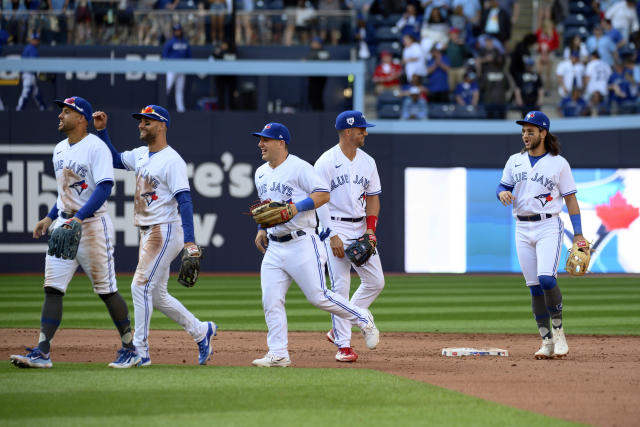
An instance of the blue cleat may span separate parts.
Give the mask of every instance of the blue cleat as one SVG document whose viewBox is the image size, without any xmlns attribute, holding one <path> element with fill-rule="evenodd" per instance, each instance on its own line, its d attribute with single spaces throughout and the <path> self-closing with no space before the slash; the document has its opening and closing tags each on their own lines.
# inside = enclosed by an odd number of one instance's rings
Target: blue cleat
<svg viewBox="0 0 640 427">
<path fill-rule="evenodd" d="M 10 358 L 11 363 L 16 366 L 22 368 L 52 368 L 52 363 L 49 355 L 45 356 L 39 349 L 38 347 L 34 348 L 30 348 L 26 347 L 27 355 L 11 355 Z"/>
<path fill-rule="evenodd" d="M 129 368 L 140 364 L 141 358 L 134 349 L 123 347 L 118 350 L 118 356 L 116 360 L 108 365 L 109 367 L 116 368 Z"/>
<path fill-rule="evenodd" d="M 218 326 L 213 322 L 208 322 L 208 328 L 207 333 L 204 339 L 198 342 L 199 356 L 199 365 L 206 365 L 207 361 L 210 360 L 211 356 L 213 353 L 213 349 L 211 345 L 212 337 L 217 335 L 217 330 Z"/>
</svg>

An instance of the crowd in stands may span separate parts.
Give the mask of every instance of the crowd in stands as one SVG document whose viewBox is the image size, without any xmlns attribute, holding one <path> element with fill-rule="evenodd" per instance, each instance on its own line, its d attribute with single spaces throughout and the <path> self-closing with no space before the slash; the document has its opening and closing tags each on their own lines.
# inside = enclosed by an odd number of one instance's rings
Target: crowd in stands
<svg viewBox="0 0 640 427">
<path fill-rule="evenodd" d="M 8 43 L 26 43 L 31 32 L 39 32 L 41 43 L 111 43 L 115 40 L 138 45 L 160 45 L 170 38 L 178 15 L 184 29 L 185 37 L 192 45 L 218 44 L 233 35 L 237 44 L 309 44 L 313 39 L 328 44 L 352 44 L 356 57 L 366 62 L 371 92 L 376 94 L 378 117 L 412 119 L 458 117 L 504 118 L 509 110 L 525 112 L 551 102 L 557 105 L 559 114 L 566 116 L 597 115 L 640 112 L 638 90 L 640 83 L 640 35 L 638 21 L 640 6 L 635 0 L 558 0 L 538 2 L 537 30 L 513 40 L 513 27 L 531 28 L 531 22 L 518 22 L 523 0 L 114 0 L 3 0 L 0 27 L 8 36 Z M 229 34 L 229 15 L 234 6 L 236 11 L 235 34 Z M 45 13 L 34 21 L 33 14 L 19 15 L 26 10 L 36 10 Z"/>
</svg>

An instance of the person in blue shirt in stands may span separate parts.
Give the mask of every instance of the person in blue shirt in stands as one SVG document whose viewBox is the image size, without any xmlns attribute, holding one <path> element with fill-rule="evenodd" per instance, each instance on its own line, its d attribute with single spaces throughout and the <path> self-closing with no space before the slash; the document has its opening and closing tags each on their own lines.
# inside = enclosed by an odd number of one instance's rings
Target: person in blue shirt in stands
<svg viewBox="0 0 640 427">
<path fill-rule="evenodd" d="M 427 87 L 429 95 L 429 101 L 437 103 L 445 103 L 449 102 L 449 96 L 448 73 L 450 69 L 450 63 L 448 57 L 441 52 L 443 46 L 439 43 L 438 43 L 431 49 L 432 57 L 427 63 L 427 70 L 428 82 Z"/>
<path fill-rule="evenodd" d="M 183 30 L 181 24 L 174 24 L 173 31 L 174 37 L 166 42 L 163 49 L 162 54 L 162 59 L 187 59 L 192 57 L 190 45 L 183 35 Z M 166 77 L 166 92 L 168 96 L 175 83 L 175 98 L 176 108 L 178 112 L 185 112 L 184 97 L 184 90 L 186 77 L 184 73 L 167 72 Z"/>
<path fill-rule="evenodd" d="M 586 115 L 588 112 L 587 105 L 586 101 L 582 98 L 582 91 L 578 88 L 574 87 L 570 96 L 568 96 L 562 99 L 560 105 L 561 114 L 565 117 L 577 117 Z"/>
<path fill-rule="evenodd" d="M 476 74 L 471 71 L 467 71 L 464 76 L 464 80 L 456 86 L 454 93 L 457 104 L 464 106 L 477 106 L 479 101 L 479 89 L 476 80 Z"/>
<path fill-rule="evenodd" d="M 45 110 L 46 106 L 43 100 L 37 81 L 36 73 L 32 72 L 22 72 L 22 80 L 23 86 L 16 110 L 19 111 L 23 110 L 27 103 L 30 97 L 33 97 L 41 111 Z M 38 58 L 38 48 L 40 41 L 40 34 L 33 32 L 28 44 L 24 47 L 22 54 L 22 58 Z"/>
</svg>

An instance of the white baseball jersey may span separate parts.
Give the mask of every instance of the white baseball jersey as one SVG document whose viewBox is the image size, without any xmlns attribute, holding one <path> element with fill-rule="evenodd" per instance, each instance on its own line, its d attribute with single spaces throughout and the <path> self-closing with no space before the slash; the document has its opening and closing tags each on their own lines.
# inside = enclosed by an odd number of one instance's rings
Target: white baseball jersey
<svg viewBox="0 0 640 427">
<path fill-rule="evenodd" d="M 575 182 L 568 162 L 560 155 L 555 156 L 548 153 L 537 161 L 532 168 L 528 152 L 513 154 L 506 163 L 500 183 L 514 188 L 512 192 L 515 198 L 513 205 L 513 216 L 522 216 L 540 214 L 559 214 L 563 205 L 563 197 L 577 192 Z"/>
<path fill-rule="evenodd" d="M 585 71 L 585 77 L 589 78 L 585 92 L 584 98 L 588 100 L 595 91 L 599 92 L 604 96 L 608 95 L 608 82 L 609 78 L 612 73 L 611 67 L 606 63 L 599 59 L 592 59 L 587 65 Z"/>
<path fill-rule="evenodd" d="M 114 181 L 114 177 L 111 154 L 103 141 L 93 134 L 88 134 L 84 139 L 72 145 L 69 144 L 68 138 L 58 143 L 54 149 L 53 164 L 56 177 L 58 193 L 57 204 L 58 210 L 75 213 L 84 206 L 99 183 L 106 181 Z M 106 212 L 106 201 L 93 214 L 98 217 Z"/>
<path fill-rule="evenodd" d="M 149 157 L 149 147 L 142 146 L 132 150 L 121 153 L 121 161 L 128 170 L 136 171 L 136 190 L 134 198 L 134 226 L 144 226 L 181 221 L 175 196 L 179 192 L 190 190 L 186 164 L 182 158 L 170 145 Z"/>
<path fill-rule="evenodd" d="M 329 192 L 328 188 L 322 181 L 312 166 L 307 162 L 290 153 L 283 163 L 272 169 L 267 162 L 255 170 L 255 183 L 260 200 L 269 200 L 285 203 L 295 203 L 305 199 L 313 192 Z M 297 230 L 315 228 L 316 224 L 315 210 L 300 212 L 289 221 L 275 226 L 269 229 L 269 233 L 279 237 Z"/>
<path fill-rule="evenodd" d="M 356 155 L 352 161 L 345 156 L 339 145 L 335 145 L 320 156 L 315 164 L 315 168 L 322 180 L 325 187 L 329 187 L 331 194 L 330 200 L 327 204 L 333 217 L 350 218 L 358 218 L 366 216 L 366 196 L 377 195 L 381 193 L 381 186 L 375 160 L 361 149 L 357 149 Z"/>
</svg>

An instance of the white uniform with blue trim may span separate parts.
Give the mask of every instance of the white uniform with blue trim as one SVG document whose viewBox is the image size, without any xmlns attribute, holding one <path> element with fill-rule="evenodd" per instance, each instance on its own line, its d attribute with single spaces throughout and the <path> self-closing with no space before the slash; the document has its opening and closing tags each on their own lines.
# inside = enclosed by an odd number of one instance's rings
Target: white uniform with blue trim
<svg viewBox="0 0 640 427">
<path fill-rule="evenodd" d="M 368 324 L 366 311 L 350 303 L 347 299 L 327 289 L 325 281 L 324 268 L 326 253 L 314 229 L 316 225 L 315 210 L 299 212 L 291 221 L 268 229 L 269 243 L 261 265 L 262 302 L 268 329 L 267 342 L 269 353 L 279 357 L 288 357 L 287 319 L 284 305 L 285 297 L 292 280 L 296 282 L 308 300 L 315 306 L 345 319 L 352 324 L 362 327 Z M 290 153 L 284 162 L 272 169 L 267 162 L 257 169 L 255 175 L 255 182 L 260 200 L 269 199 L 280 202 L 298 202 L 305 199 L 313 192 L 325 192 L 329 191 L 310 164 Z M 292 236 L 291 240 L 284 242 L 273 241 L 271 237 L 283 237 Z"/>
<path fill-rule="evenodd" d="M 180 325 L 198 342 L 205 338 L 208 326 L 207 322 L 201 322 L 179 301 L 168 293 L 168 283 L 171 263 L 184 247 L 182 223 L 175 194 L 189 189 L 186 163 L 176 151 L 169 146 L 149 156 L 148 146 L 142 146 L 130 151 L 121 152 L 121 160 L 127 170 L 136 171 L 136 190 L 134 198 L 134 224 L 140 228 L 140 247 L 138 263 L 131 287 L 135 314 L 135 330 L 133 342 L 139 355 L 144 358 L 150 358 L 148 339 L 151 316 L 155 307 Z"/>
<path fill-rule="evenodd" d="M 87 202 L 98 184 L 105 181 L 114 181 L 114 174 L 109 150 L 97 136 L 90 134 L 75 144 L 69 144 L 68 138 L 60 142 L 54 148 L 53 163 L 57 184 L 58 195 L 56 204 L 59 216 L 50 231 L 61 226 Z M 117 291 L 113 254 L 114 250 L 114 230 L 112 222 L 106 211 L 107 201 L 97 209 L 91 217 L 85 218 L 82 224 L 82 234 L 76 258 L 70 261 L 46 254 L 45 263 L 45 279 L 44 286 L 50 286 L 64 293 L 79 264 L 90 279 L 96 294 L 109 294 Z"/>
<path fill-rule="evenodd" d="M 564 225 L 559 216 L 564 203 L 563 197 L 577 192 L 575 182 L 568 162 L 561 156 L 547 153 L 532 166 L 528 152 L 514 154 L 508 159 L 500 182 L 504 185 L 514 187 L 512 193 L 515 199 L 513 203 L 513 214 L 516 219 L 516 247 L 519 260 L 527 286 L 538 285 L 538 276 L 556 276 L 561 253 Z M 534 215 L 541 215 L 540 221 L 525 221 L 517 217 L 528 217 Z"/>
<path fill-rule="evenodd" d="M 327 203 L 332 219 L 331 224 L 325 224 L 338 235 L 344 244 L 344 248 L 351 244 L 353 239 L 361 237 L 366 232 L 366 197 L 381 194 L 381 186 L 375 160 L 358 147 L 354 160 L 349 160 L 344 154 L 338 144 L 321 155 L 315 163 L 315 168 L 326 186 L 330 188 L 331 200 Z M 384 288 L 384 277 L 378 250 L 367 263 L 359 267 L 353 266 L 362 281 L 351 299 L 351 303 L 359 307 L 368 308 Z M 342 258 L 336 257 L 331 250 L 328 238 L 324 242 L 328 260 L 328 265 L 332 290 L 345 298 L 349 299 L 352 263 L 346 255 Z M 350 347 L 351 333 L 351 324 L 343 319 L 332 315 L 332 323 L 335 343 L 339 348 Z M 362 219 L 356 222 L 341 220 L 343 219 Z"/>
</svg>

